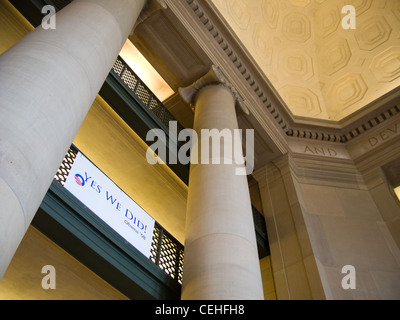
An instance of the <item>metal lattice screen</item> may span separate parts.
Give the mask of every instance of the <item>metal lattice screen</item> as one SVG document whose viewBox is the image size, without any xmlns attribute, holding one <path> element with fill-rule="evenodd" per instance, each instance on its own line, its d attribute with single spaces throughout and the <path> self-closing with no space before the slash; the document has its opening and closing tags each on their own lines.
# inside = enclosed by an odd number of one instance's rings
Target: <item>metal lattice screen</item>
<svg viewBox="0 0 400 320">
<path fill-rule="evenodd" d="M 158 266 L 173 279 L 182 284 L 183 266 L 184 250 L 184 246 L 180 243 L 156 222 L 154 228 L 151 249 L 150 260 Z M 55 176 L 55 180 L 64 186 L 70 171 L 78 153 L 78 150 L 72 146 L 68 151 Z"/>
<path fill-rule="evenodd" d="M 170 121 L 176 121 L 175 117 L 170 113 L 168 109 L 164 106 L 152 92 L 129 67 L 124 60 L 120 57 L 118 57 L 112 69 L 123 81 L 131 91 L 147 108 L 149 110 L 168 128 Z M 185 128 L 178 122 L 178 133 Z"/>
<path fill-rule="evenodd" d="M 75 148 L 71 147 L 68 151 L 55 176 L 55 180 L 57 180 L 63 187 L 67 179 L 69 173 L 76 158 L 78 152 Z"/>
<path fill-rule="evenodd" d="M 171 277 L 176 280 L 182 285 L 183 263 L 184 251 L 184 247 L 180 243 L 176 241 L 160 226 L 156 223 L 153 235 L 153 240 L 151 250 L 151 255 L 150 259 L 157 265 L 166 273 Z"/>
</svg>

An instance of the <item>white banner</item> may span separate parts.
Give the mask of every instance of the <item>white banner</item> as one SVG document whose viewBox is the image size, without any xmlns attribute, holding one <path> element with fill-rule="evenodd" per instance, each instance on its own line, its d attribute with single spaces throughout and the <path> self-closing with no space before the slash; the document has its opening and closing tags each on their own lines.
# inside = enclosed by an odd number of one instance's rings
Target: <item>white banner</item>
<svg viewBox="0 0 400 320">
<path fill-rule="evenodd" d="M 135 202 L 129 197 L 93 164 L 80 153 L 78 154 L 64 186 L 68 190 L 92 211 L 144 255 L 149 258 L 150 254 L 154 225 L 156 221 L 150 216 Z"/>
</svg>

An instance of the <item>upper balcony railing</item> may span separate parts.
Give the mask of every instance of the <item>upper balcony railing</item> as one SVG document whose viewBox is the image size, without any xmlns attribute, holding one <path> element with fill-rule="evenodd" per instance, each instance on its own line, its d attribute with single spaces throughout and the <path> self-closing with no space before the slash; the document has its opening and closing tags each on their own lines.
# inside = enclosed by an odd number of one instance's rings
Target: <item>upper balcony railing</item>
<svg viewBox="0 0 400 320">
<path fill-rule="evenodd" d="M 177 132 L 171 132 L 174 134 L 178 134 L 184 128 L 176 119 L 172 114 L 165 106 L 153 93 L 128 65 L 119 55 L 111 71 L 119 77 L 126 85 L 143 106 L 144 106 L 161 121 L 165 128 L 169 128 L 169 124 L 172 120 L 177 122 Z"/>
</svg>

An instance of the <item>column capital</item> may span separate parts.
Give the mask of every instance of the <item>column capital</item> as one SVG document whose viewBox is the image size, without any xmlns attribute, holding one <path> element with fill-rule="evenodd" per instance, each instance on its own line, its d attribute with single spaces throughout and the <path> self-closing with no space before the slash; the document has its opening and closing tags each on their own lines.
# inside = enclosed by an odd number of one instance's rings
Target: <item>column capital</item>
<svg viewBox="0 0 400 320">
<path fill-rule="evenodd" d="M 221 70 L 221 69 L 214 65 L 213 64 L 209 72 L 189 86 L 184 88 L 179 88 L 179 92 L 183 100 L 193 108 L 194 108 L 195 103 L 198 92 L 202 89 L 208 86 L 215 85 L 220 85 L 228 89 L 232 94 L 236 103 L 242 110 L 245 114 L 249 115 L 249 111 L 244 104 L 244 100 L 233 85 L 230 82 Z"/>
<path fill-rule="evenodd" d="M 149 18 L 156 12 L 160 10 L 164 10 L 168 8 L 168 6 L 165 0 L 147 0 L 147 2 L 138 19 L 132 31 L 132 35 L 137 26 L 142 23 Z"/>
</svg>

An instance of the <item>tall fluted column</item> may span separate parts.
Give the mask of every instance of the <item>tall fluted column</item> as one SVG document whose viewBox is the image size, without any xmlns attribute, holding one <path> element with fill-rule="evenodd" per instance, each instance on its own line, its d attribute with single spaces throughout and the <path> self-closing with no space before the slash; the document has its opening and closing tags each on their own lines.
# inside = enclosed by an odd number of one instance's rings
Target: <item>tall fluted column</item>
<svg viewBox="0 0 400 320">
<path fill-rule="evenodd" d="M 211 144 L 208 154 L 201 152 L 205 137 L 201 130 L 207 129 L 211 130 L 216 129 L 220 132 L 230 133 L 234 138 L 234 130 L 238 128 L 235 106 L 235 98 L 230 88 L 225 85 L 221 84 L 223 76 L 218 68 L 213 68 L 210 73 L 191 86 L 180 90 L 183 98 L 188 102 L 194 103 L 195 107 L 194 128 L 198 136 L 199 144 L 198 164 L 191 164 L 187 211 L 186 233 L 182 299 L 187 300 L 254 300 L 263 299 L 263 292 L 248 183 L 245 175 L 238 175 L 237 169 L 244 165 L 240 159 L 233 157 L 234 153 L 225 148 L 222 141 L 220 155 L 213 153 Z M 242 141 L 233 138 L 232 148 L 241 148 Z"/>
<path fill-rule="evenodd" d="M 45 195 L 62 160 L 71 144 L 96 96 L 101 88 L 121 49 L 133 28 L 147 0 L 76 0 L 56 14 L 56 30 L 39 27 L 24 38 L 0 57 L 0 256 L 0 279 L 3 274 Z"/>
</svg>

